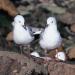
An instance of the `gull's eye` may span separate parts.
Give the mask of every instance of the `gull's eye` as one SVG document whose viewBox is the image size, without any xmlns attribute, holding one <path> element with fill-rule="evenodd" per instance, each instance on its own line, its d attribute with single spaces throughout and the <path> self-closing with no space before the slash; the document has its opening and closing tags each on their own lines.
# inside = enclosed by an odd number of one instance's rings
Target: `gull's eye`
<svg viewBox="0 0 75 75">
<path fill-rule="evenodd" d="M 60 56 L 59 54 L 58 56 Z"/>
<path fill-rule="evenodd" d="M 53 22 L 54 21 L 50 22 L 53 23 Z"/>
<path fill-rule="evenodd" d="M 21 21 L 18 22 L 21 23 Z"/>
</svg>

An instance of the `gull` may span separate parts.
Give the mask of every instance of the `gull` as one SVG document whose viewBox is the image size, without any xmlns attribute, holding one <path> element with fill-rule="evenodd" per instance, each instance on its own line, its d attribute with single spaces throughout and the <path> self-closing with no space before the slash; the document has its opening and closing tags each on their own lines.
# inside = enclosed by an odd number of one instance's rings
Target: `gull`
<svg viewBox="0 0 75 75">
<path fill-rule="evenodd" d="M 25 20 L 23 16 L 19 15 L 17 15 L 14 19 L 13 23 L 12 21 L 13 29 L 13 40 L 16 44 L 21 45 L 29 45 L 34 39 L 34 38 L 33 34 L 30 30 L 25 24 Z"/>
<path fill-rule="evenodd" d="M 42 49 L 44 49 L 45 55 L 46 57 L 47 55 L 47 51 L 49 50 L 56 49 L 56 54 L 57 54 L 55 57 L 56 58 L 58 58 L 58 55 L 57 57 L 58 53 L 57 55 L 58 52 L 57 48 L 59 48 L 60 47 L 62 43 L 62 39 L 59 32 L 57 28 L 57 25 L 55 17 L 49 17 L 47 20 L 47 25 L 43 32 L 40 34 L 40 38 L 39 43 Z M 61 59 L 62 61 L 62 58 Z"/>
</svg>

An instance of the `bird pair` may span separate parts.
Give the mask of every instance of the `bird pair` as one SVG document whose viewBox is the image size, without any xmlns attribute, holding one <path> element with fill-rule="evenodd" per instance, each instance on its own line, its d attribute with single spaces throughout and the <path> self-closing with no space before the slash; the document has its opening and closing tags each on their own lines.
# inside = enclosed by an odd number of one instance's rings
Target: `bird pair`
<svg viewBox="0 0 75 75">
<path fill-rule="evenodd" d="M 51 50 L 59 47 L 60 45 L 61 47 L 62 39 L 58 30 L 57 31 L 57 26 L 55 17 L 49 17 L 47 20 L 47 25 L 44 30 L 40 33 L 40 37 L 39 41 L 40 47 L 44 49 L 45 55 L 47 55 L 47 50 Z M 12 23 L 13 27 L 13 39 L 16 44 L 20 44 L 25 45 L 30 44 L 34 39 L 34 35 L 38 32 L 33 33 L 28 26 L 25 25 L 25 20 L 23 16 L 19 15 L 18 15 L 14 18 L 14 22 Z M 64 62 L 65 58 L 65 54 L 62 52 L 61 52 L 56 55 L 54 56 L 58 58 L 59 55 L 59 59 L 63 60 Z"/>
</svg>

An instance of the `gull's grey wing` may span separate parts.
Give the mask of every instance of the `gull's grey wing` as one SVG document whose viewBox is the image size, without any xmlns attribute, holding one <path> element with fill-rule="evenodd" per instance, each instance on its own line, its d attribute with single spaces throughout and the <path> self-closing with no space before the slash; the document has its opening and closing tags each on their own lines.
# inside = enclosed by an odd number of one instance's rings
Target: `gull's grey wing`
<svg viewBox="0 0 75 75">
<path fill-rule="evenodd" d="M 31 36 L 38 35 L 36 34 L 41 34 L 41 33 L 44 29 L 43 28 L 39 28 L 30 26 L 26 26 L 26 29 L 28 29 L 30 33 Z"/>
<path fill-rule="evenodd" d="M 41 33 L 44 29 L 43 28 L 39 28 L 30 26 L 28 26 L 33 33 L 34 35 L 41 34 Z"/>
<path fill-rule="evenodd" d="M 43 39 L 44 29 L 43 29 L 40 35 L 40 40 Z"/>
<path fill-rule="evenodd" d="M 27 26 L 27 30 L 28 29 L 31 36 L 33 37 L 35 35 L 32 33 L 35 33 L 31 30 L 33 29 L 29 26 Z"/>
</svg>

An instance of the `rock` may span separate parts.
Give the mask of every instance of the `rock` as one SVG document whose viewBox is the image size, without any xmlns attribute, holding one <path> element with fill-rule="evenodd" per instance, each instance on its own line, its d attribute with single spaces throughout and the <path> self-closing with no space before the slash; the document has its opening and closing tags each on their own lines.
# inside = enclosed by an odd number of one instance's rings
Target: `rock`
<svg viewBox="0 0 75 75">
<path fill-rule="evenodd" d="M 7 43 L 7 45 L 10 49 L 12 47 L 13 43 L 12 44 L 13 38 L 13 32 L 9 32 L 7 35 L 6 39 Z"/>
<path fill-rule="evenodd" d="M 73 47 L 68 48 L 67 53 L 68 58 L 71 59 L 75 59 L 75 46 L 71 46 Z"/>
<path fill-rule="evenodd" d="M 59 6 L 66 8 L 72 8 L 74 6 L 75 2 L 75 0 L 54 0 L 55 4 L 57 4 Z"/>
<path fill-rule="evenodd" d="M 9 32 L 7 35 L 6 40 L 9 41 L 13 41 L 13 32 Z"/>
<path fill-rule="evenodd" d="M 75 22 L 75 14 L 74 14 L 67 12 L 58 16 L 58 20 L 69 25 L 74 24 Z"/>
<path fill-rule="evenodd" d="M 39 0 L 40 2 L 44 3 L 48 3 L 50 1 L 50 2 L 54 0 Z"/>
<path fill-rule="evenodd" d="M 52 3 L 43 3 L 38 5 L 43 8 L 44 8 L 53 13 L 60 14 L 62 14 L 66 12 L 66 9 L 62 8 L 63 7 L 58 7 L 56 4 Z"/>
<path fill-rule="evenodd" d="M 34 6 L 32 5 L 27 6 L 27 7 L 21 5 L 17 8 L 18 12 L 22 15 L 26 15 L 31 13 L 29 12 L 32 10 L 34 10 Z"/>
<path fill-rule="evenodd" d="M 39 75 L 40 74 L 45 72 L 45 70 L 44 66 L 42 62 L 38 63 L 35 61 L 40 59 L 35 58 L 37 59 L 34 60 L 31 56 L 29 57 L 25 56 L 27 55 L 21 55 L 17 53 L 13 52 L 4 51 L 0 51 L 0 75 L 6 75 L 4 74 L 11 75 L 33 75 L 32 73 L 34 72 L 34 75 Z M 1 48 L 0 47 L 0 49 L 1 49 Z M 43 60 L 42 59 L 42 61 L 43 61 Z M 38 62 L 39 62 L 40 61 L 38 61 Z M 44 70 L 44 71 L 43 72 L 43 70 Z M 45 73 L 45 75 L 46 75 L 46 74 Z"/>
<path fill-rule="evenodd" d="M 73 7 L 67 9 L 67 11 L 74 14 L 75 12 L 75 5 L 74 3 Z"/>
<path fill-rule="evenodd" d="M 49 61 L 48 69 L 49 75 L 75 75 L 75 65 L 73 64 L 66 63 L 60 62 L 51 61 L 50 63 Z"/>
<path fill-rule="evenodd" d="M 49 53 L 48 51 L 48 56 L 52 58 L 55 58 L 56 53 L 56 49 L 51 50 Z M 59 51 L 57 52 L 61 52 L 64 51 L 62 46 L 57 49 Z"/>
<path fill-rule="evenodd" d="M 75 24 L 72 24 L 70 28 L 72 32 L 75 32 Z"/>
<path fill-rule="evenodd" d="M 48 57 L 52 58 L 53 60 L 66 61 L 67 59 L 66 53 L 64 51 L 63 47 L 61 45 L 59 48 L 51 50 L 52 51 L 48 52 Z M 62 54 L 62 55 L 61 56 L 61 54 Z"/>
<path fill-rule="evenodd" d="M 11 16 L 14 16 L 18 14 L 17 10 L 13 3 L 9 0 L 0 0 L 0 9 L 5 10 L 3 11 L 9 12 L 7 13 Z"/>
</svg>

